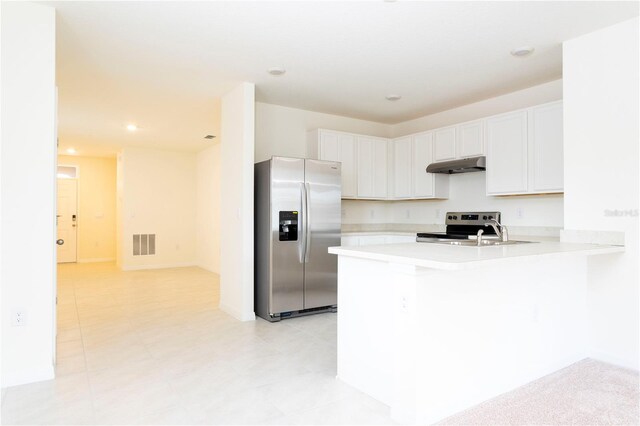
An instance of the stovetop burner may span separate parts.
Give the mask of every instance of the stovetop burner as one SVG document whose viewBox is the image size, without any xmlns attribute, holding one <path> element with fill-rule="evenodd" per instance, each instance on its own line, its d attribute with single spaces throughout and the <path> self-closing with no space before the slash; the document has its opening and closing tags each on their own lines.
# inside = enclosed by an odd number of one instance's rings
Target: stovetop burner
<svg viewBox="0 0 640 426">
<path fill-rule="evenodd" d="M 470 235 L 462 234 L 457 234 L 437 233 L 417 233 L 417 237 L 423 238 L 446 239 L 468 239 Z"/>
<path fill-rule="evenodd" d="M 496 236 L 494 228 L 490 226 L 486 227 L 485 224 L 493 219 L 501 222 L 501 212 L 448 212 L 446 216 L 446 232 L 440 233 L 417 233 L 416 241 L 421 242 L 430 242 L 446 240 L 454 240 L 469 239 L 477 235 L 478 230 L 483 229 L 483 236 L 494 237 Z"/>
</svg>

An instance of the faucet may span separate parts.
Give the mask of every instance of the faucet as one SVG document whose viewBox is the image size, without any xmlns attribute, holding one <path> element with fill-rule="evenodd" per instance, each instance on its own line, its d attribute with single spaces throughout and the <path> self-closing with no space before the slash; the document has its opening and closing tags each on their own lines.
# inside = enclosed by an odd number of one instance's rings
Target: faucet
<svg viewBox="0 0 640 426">
<path fill-rule="evenodd" d="M 492 226 L 497 236 L 504 242 L 508 241 L 508 230 L 506 226 L 501 224 L 495 219 L 491 219 L 490 221 L 484 224 L 485 227 L 490 226 Z"/>
<path fill-rule="evenodd" d="M 482 239 L 483 229 L 479 229 L 477 233 L 477 246 L 482 246 Z"/>
</svg>

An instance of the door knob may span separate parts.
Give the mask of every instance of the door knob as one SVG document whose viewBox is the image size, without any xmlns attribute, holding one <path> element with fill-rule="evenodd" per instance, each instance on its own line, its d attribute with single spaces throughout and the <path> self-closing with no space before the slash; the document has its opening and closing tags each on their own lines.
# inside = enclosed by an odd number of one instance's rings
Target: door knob
<svg viewBox="0 0 640 426">
<path fill-rule="evenodd" d="M 57 241 L 56 239 L 56 244 L 58 245 L 62 245 L 64 244 L 64 240 L 62 239 L 58 239 Z"/>
</svg>

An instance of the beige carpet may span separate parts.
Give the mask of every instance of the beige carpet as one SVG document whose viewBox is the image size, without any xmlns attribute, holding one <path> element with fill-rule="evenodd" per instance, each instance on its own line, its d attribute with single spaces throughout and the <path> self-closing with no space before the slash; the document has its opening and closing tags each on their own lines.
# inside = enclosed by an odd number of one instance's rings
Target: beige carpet
<svg viewBox="0 0 640 426">
<path fill-rule="evenodd" d="M 564 369 L 500 396 L 446 419 L 439 423 L 445 425 L 640 425 L 639 406 L 640 402 L 639 373 L 589 359 L 585 359 Z"/>
</svg>

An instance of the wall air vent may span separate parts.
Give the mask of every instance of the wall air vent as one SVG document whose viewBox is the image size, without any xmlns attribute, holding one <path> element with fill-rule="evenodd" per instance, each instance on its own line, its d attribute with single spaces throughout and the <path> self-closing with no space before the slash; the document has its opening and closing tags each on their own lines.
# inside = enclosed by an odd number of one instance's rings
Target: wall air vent
<svg viewBox="0 0 640 426">
<path fill-rule="evenodd" d="M 155 240 L 156 234 L 133 234 L 133 256 L 148 255 L 155 255 Z"/>
<path fill-rule="evenodd" d="M 207 135 L 203 138 L 206 139 L 213 139 L 216 137 L 213 135 Z"/>
</svg>

